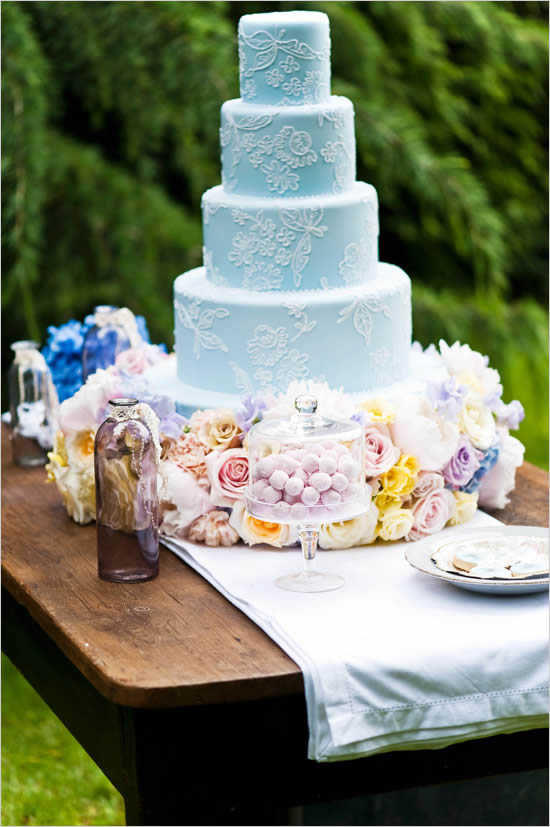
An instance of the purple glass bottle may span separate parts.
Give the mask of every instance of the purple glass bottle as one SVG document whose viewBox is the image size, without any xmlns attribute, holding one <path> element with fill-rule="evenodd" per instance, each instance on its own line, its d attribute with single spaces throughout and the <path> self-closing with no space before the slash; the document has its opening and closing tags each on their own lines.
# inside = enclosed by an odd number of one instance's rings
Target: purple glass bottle
<svg viewBox="0 0 550 827">
<path fill-rule="evenodd" d="M 159 553 L 157 476 L 158 451 L 151 424 L 144 414 L 144 408 L 153 414 L 146 406 L 139 405 L 136 399 L 120 398 L 111 400 L 109 415 L 98 430 L 95 440 L 95 468 L 98 574 L 101 579 L 116 582 L 133 582 L 149 580 L 158 575 Z"/>
</svg>

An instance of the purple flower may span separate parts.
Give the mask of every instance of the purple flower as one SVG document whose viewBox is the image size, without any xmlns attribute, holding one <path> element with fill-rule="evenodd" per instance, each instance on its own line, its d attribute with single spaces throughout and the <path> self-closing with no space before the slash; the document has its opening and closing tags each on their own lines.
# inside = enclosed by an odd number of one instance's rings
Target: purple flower
<svg viewBox="0 0 550 827">
<path fill-rule="evenodd" d="M 501 401 L 499 406 L 495 410 L 497 417 L 498 424 L 508 427 L 510 429 L 517 429 L 525 416 L 524 408 L 519 400 L 514 400 L 508 404 L 506 404 Z"/>
<path fill-rule="evenodd" d="M 464 399 L 468 391 L 467 387 L 458 383 L 455 377 L 453 376 L 439 384 L 428 383 L 427 390 L 427 394 L 434 410 L 447 419 L 453 422 L 457 421 L 458 415 L 462 407 Z"/>
<path fill-rule="evenodd" d="M 365 411 L 359 411 L 351 415 L 350 420 L 358 423 L 364 427 L 366 427 L 367 423 L 370 423 L 370 419 L 368 415 Z"/>
<path fill-rule="evenodd" d="M 471 481 L 474 475 L 480 467 L 483 454 L 473 446 L 465 435 L 461 435 L 459 441 L 457 449 L 454 455 L 442 469 L 442 474 L 448 486 L 454 489 L 461 488 Z"/>
<path fill-rule="evenodd" d="M 491 470 L 498 460 L 500 448 L 498 443 L 495 443 L 482 455 L 479 467 L 470 481 L 462 490 L 466 493 L 473 493 L 479 489 L 483 477 Z"/>
<path fill-rule="evenodd" d="M 143 375 L 121 373 L 121 380 L 120 395 L 135 398 L 140 402 L 148 404 L 159 418 L 159 429 L 160 433 L 170 438 L 175 439 L 179 436 L 183 427 L 187 422 L 186 418 L 177 413 L 174 401 L 170 397 L 153 393 L 149 384 Z"/>
<path fill-rule="evenodd" d="M 266 407 L 266 402 L 259 394 L 247 394 L 242 400 L 242 409 L 236 413 L 237 424 L 243 433 L 248 433 L 253 424 L 261 420 L 262 416 L 261 413 Z"/>
</svg>

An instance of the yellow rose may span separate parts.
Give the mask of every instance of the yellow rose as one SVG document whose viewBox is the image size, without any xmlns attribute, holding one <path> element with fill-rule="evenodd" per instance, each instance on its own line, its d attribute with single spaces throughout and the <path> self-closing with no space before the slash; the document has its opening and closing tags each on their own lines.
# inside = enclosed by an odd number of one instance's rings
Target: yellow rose
<svg viewBox="0 0 550 827">
<path fill-rule="evenodd" d="M 50 461 L 46 467 L 49 480 L 55 482 L 69 516 L 77 523 L 85 524 L 94 520 L 96 515 L 95 502 L 95 479 L 93 462 L 88 467 L 78 468 L 68 465 L 61 454 L 52 451 L 49 455 Z"/>
<path fill-rule="evenodd" d="M 279 548 L 296 542 L 297 533 L 295 528 L 285 524 L 263 521 L 252 516 L 246 511 L 244 498 L 237 502 L 233 508 L 229 521 L 230 524 L 242 539 L 249 545 L 264 543 Z"/>
<path fill-rule="evenodd" d="M 470 392 L 466 397 L 461 411 L 459 417 L 459 425 L 460 429 L 470 440 L 475 447 L 482 450 L 488 449 L 495 440 L 496 432 L 496 427 L 494 418 L 491 412 L 485 405 L 482 398 L 478 393 Z"/>
<path fill-rule="evenodd" d="M 383 511 L 387 508 L 393 505 L 401 505 L 401 499 L 398 495 L 385 492 L 381 492 L 374 497 L 374 501 L 376 505 L 379 510 Z"/>
<path fill-rule="evenodd" d="M 372 422 L 378 422 L 387 424 L 393 422 L 397 410 L 385 399 L 382 397 L 374 397 L 364 401 L 360 406 L 361 410 L 365 411 L 369 416 Z"/>
<path fill-rule="evenodd" d="M 216 409 L 206 420 L 201 423 L 199 431 L 199 436 L 202 442 L 211 450 L 216 450 L 220 451 L 232 447 L 236 447 L 239 443 L 238 437 L 239 431 L 239 427 L 236 421 L 235 413 L 230 409 Z"/>
<path fill-rule="evenodd" d="M 411 510 L 402 508 L 398 505 L 390 505 L 385 510 L 380 512 L 377 530 L 377 536 L 386 541 L 395 541 L 404 538 L 410 531 L 413 525 L 414 520 L 413 515 Z"/>
<path fill-rule="evenodd" d="M 457 491 L 453 492 L 456 504 L 456 509 L 455 513 L 448 522 L 448 525 L 453 526 L 467 522 L 473 517 L 477 509 L 479 492 L 469 493 Z"/>
<path fill-rule="evenodd" d="M 399 497 L 403 497 L 409 494 L 414 489 L 420 466 L 417 458 L 411 455 L 402 455 L 397 464 L 380 476 L 380 480 L 382 487 L 382 493 Z"/>
</svg>

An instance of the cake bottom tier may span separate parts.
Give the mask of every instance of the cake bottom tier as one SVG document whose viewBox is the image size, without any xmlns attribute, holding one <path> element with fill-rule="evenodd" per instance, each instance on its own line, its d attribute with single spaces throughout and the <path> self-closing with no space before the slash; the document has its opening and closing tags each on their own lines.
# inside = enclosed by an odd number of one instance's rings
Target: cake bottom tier
<svg viewBox="0 0 550 827">
<path fill-rule="evenodd" d="M 296 380 L 321 381 L 350 393 L 367 391 L 400 381 L 408 376 L 411 338 L 411 289 L 409 277 L 398 267 L 383 263 L 378 265 L 378 277 L 363 285 L 323 290 L 264 293 L 211 285 L 202 266 L 180 276 L 175 280 L 175 329 L 178 378 L 188 386 L 210 392 L 241 395 L 258 391 L 284 391 L 290 382 Z"/>
</svg>

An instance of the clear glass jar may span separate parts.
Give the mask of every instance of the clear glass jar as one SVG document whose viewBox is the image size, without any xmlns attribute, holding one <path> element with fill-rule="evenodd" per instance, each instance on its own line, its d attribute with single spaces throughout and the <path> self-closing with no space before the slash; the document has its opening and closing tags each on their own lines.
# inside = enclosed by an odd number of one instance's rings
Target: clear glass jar
<svg viewBox="0 0 550 827">
<path fill-rule="evenodd" d="M 48 459 L 47 453 L 52 449 L 53 435 L 57 410 L 57 397 L 49 369 L 35 341 L 21 340 L 10 345 L 15 355 L 8 375 L 10 418 L 10 434 L 14 463 L 23 466 L 41 466 L 47 463 Z"/>
<path fill-rule="evenodd" d="M 297 525 L 304 553 L 304 570 L 298 575 L 280 578 L 276 584 L 292 591 L 322 591 L 340 587 L 344 583 L 341 577 L 316 572 L 315 557 L 319 524 L 343 521 L 359 516 L 369 508 L 370 500 L 365 481 L 364 462 L 365 441 L 363 428 L 357 422 L 328 419 L 317 414 L 317 403 L 314 397 L 304 394 L 296 399 L 297 414 L 286 418 L 266 418 L 251 428 L 248 438 L 249 464 L 249 486 L 247 492 L 247 510 L 254 517 L 263 521 Z"/>
<path fill-rule="evenodd" d="M 132 347 L 132 337 L 124 318 L 121 318 L 121 310 L 115 306 L 102 305 L 94 307 L 94 324 L 85 335 L 82 353 L 82 362 L 83 382 L 99 369 L 104 369 L 114 364 L 119 353 Z"/>
<path fill-rule="evenodd" d="M 101 579 L 117 582 L 132 582 L 150 580 L 158 574 L 159 556 L 159 507 L 157 489 L 157 475 L 159 459 L 158 435 L 153 434 L 156 426 L 144 413 L 144 409 L 153 414 L 146 405 L 140 405 L 136 399 L 121 398 L 111 400 L 109 416 L 98 429 L 95 440 L 95 471 L 98 573 Z"/>
</svg>

